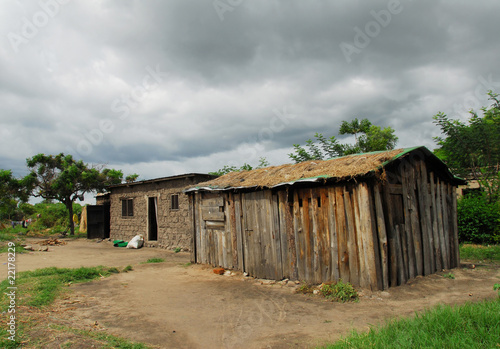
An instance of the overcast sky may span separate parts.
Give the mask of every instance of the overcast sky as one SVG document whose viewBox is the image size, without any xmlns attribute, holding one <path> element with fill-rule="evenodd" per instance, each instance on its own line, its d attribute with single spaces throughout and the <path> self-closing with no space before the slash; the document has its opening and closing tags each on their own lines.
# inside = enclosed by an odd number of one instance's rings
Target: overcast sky
<svg viewBox="0 0 500 349">
<path fill-rule="evenodd" d="M 257 164 L 261 155 L 274 165 L 290 162 L 288 156 L 294 143 L 303 143 L 317 132 L 336 137 L 342 119 L 367 118 L 377 125 L 393 127 L 399 139 L 398 147 L 424 145 L 433 150 L 439 130 L 432 122 L 432 116 L 441 110 L 451 117 L 465 119 L 469 109 L 488 105 L 487 89 L 500 90 L 499 1 L 366 1 L 180 0 L 172 1 L 92 0 L 1 0 L 0 10 L 0 169 L 12 169 L 17 176 L 26 174 L 25 159 L 38 153 L 55 154 L 63 152 L 92 164 L 101 163 L 147 179 L 185 173 L 214 171 L 225 165 Z"/>
</svg>

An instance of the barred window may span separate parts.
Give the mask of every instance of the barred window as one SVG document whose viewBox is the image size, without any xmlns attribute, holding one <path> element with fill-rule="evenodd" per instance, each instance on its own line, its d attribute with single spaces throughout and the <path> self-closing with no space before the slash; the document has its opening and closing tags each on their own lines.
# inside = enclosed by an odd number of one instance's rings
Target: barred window
<svg viewBox="0 0 500 349">
<path fill-rule="evenodd" d="M 121 199 L 122 205 L 122 217 L 134 216 L 133 215 L 133 199 Z"/>
</svg>

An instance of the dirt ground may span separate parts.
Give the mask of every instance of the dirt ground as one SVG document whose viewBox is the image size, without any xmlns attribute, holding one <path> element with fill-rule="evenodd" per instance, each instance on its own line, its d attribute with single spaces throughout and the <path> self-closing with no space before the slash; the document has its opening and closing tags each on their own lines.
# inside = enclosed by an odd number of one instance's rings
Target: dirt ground
<svg viewBox="0 0 500 349">
<path fill-rule="evenodd" d="M 475 269 L 464 266 L 450 271 L 455 275 L 454 281 L 437 274 L 415 279 L 409 284 L 381 292 L 361 291 L 360 302 L 343 304 L 330 302 L 319 296 L 296 294 L 292 282 L 286 285 L 245 277 L 239 273 L 232 276 L 216 276 L 209 266 L 189 265 L 189 254 L 150 248 L 135 250 L 113 247 L 111 242 L 97 242 L 81 239 L 68 241 L 68 245 L 49 247 L 49 252 L 35 252 L 19 255 L 16 262 L 18 271 L 29 270 L 51 266 L 64 267 L 94 266 L 101 265 L 121 267 L 132 265 L 134 270 L 89 283 L 70 286 L 73 292 L 56 303 L 50 317 L 59 323 L 84 329 L 104 329 L 110 334 L 164 348 L 310 348 L 334 341 L 354 329 L 362 331 L 391 318 L 408 316 L 437 304 L 456 304 L 496 297 L 492 286 L 500 280 L 499 265 L 476 265 Z M 165 258 L 166 262 L 157 264 L 140 264 L 153 257 Z"/>
</svg>

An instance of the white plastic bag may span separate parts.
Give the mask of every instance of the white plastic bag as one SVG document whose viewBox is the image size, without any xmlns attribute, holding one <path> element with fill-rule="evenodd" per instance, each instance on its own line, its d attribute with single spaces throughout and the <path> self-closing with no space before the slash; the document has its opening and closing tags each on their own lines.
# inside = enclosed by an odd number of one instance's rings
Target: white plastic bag
<svg viewBox="0 0 500 349">
<path fill-rule="evenodd" d="M 135 237 L 131 239 L 127 246 L 127 248 L 133 249 L 137 249 L 142 247 L 144 243 L 144 239 L 142 235 L 136 235 Z"/>
</svg>

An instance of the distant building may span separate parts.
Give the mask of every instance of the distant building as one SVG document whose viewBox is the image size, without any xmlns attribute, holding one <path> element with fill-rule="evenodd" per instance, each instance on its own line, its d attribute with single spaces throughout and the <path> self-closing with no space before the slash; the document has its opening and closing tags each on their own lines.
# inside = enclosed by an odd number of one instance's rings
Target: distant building
<svg viewBox="0 0 500 349">
<path fill-rule="evenodd" d="M 179 248 L 189 251 L 192 245 L 192 218 L 189 206 L 188 197 L 182 192 L 185 188 L 195 185 L 200 182 L 213 179 L 215 176 L 204 174 L 193 173 L 108 186 L 108 194 L 96 197 L 97 204 L 109 204 L 109 235 L 112 240 L 130 241 L 135 235 L 142 234 L 145 240 L 145 246 L 166 248 L 170 249 Z"/>
</svg>

